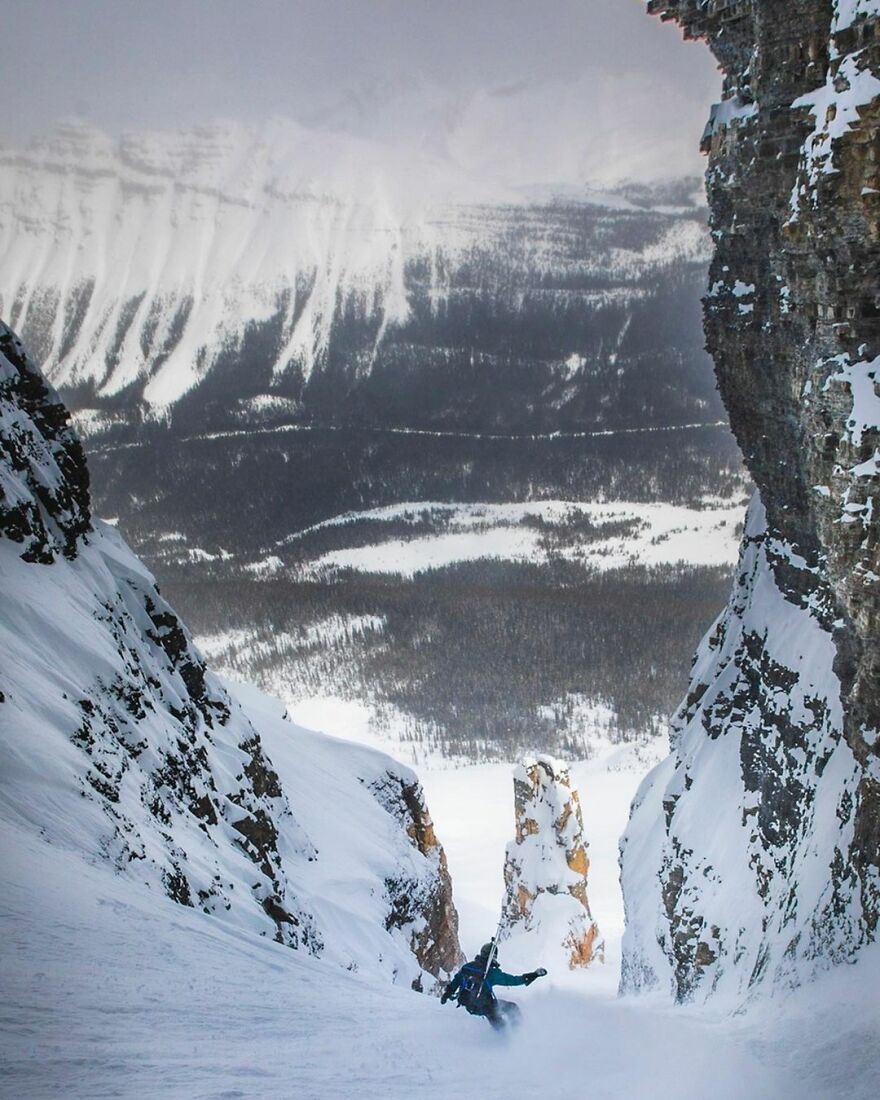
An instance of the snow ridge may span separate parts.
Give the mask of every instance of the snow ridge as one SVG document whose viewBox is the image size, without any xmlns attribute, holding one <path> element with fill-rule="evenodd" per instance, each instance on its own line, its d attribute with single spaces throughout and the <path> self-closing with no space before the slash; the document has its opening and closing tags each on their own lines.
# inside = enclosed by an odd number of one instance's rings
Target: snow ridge
<svg viewBox="0 0 880 1100">
<path fill-rule="evenodd" d="M 622 843 L 622 878 L 627 914 L 622 982 L 624 992 L 662 987 L 682 1001 L 723 993 L 735 1002 L 766 982 L 772 987 L 795 986 L 833 962 L 851 957 L 872 932 L 861 904 L 864 888 L 849 853 L 863 790 L 861 766 L 844 738 L 840 680 L 835 671 L 833 599 L 827 579 L 767 526 L 763 505 L 757 494 L 750 509 L 733 595 L 726 610 L 706 636 L 695 660 L 690 692 L 672 723 L 672 754 L 649 774 L 634 799 L 631 819 Z"/>
</svg>

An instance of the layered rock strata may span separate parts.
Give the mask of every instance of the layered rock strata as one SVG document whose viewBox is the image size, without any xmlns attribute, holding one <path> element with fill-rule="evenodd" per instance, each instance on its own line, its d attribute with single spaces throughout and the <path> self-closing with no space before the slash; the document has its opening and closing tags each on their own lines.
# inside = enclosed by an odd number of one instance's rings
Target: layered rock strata
<svg viewBox="0 0 880 1100">
<path fill-rule="evenodd" d="M 704 316 L 707 341 L 731 424 L 759 493 L 751 510 L 732 600 L 698 653 L 689 695 L 672 724 L 672 755 L 641 787 L 623 846 L 623 880 L 628 914 L 623 989 L 668 984 L 680 1000 L 727 988 L 737 996 L 766 982 L 799 982 L 827 963 L 851 958 L 876 934 L 880 900 L 880 513 L 876 505 L 880 464 L 880 278 L 880 4 L 875 0 L 651 0 L 648 10 L 679 22 L 686 37 L 706 40 L 724 72 L 723 102 L 714 108 L 704 138 L 714 252 Z"/>
<path fill-rule="evenodd" d="M 502 939 L 531 934 L 553 948 L 561 947 L 567 964 L 572 969 L 586 966 L 603 956 L 604 948 L 590 911 L 587 889 L 589 861 L 578 792 L 572 787 L 568 769 L 547 756 L 541 756 L 516 768 L 514 779 L 516 837 L 507 847 L 504 871 L 506 894 L 502 914 Z"/>
</svg>

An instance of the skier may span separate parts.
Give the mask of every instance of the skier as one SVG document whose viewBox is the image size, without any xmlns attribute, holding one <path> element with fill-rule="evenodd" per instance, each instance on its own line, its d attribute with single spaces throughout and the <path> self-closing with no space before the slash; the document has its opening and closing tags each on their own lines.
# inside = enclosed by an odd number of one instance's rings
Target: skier
<svg viewBox="0 0 880 1100">
<path fill-rule="evenodd" d="M 517 976 L 504 972 L 498 963 L 496 946 L 494 940 L 482 947 L 478 955 L 471 961 L 465 964 L 448 984 L 441 998 L 443 1004 L 455 996 L 459 1007 L 465 1007 L 470 1014 L 486 1017 L 495 1030 L 516 1024 L 520 1017 L 520 1008 L 512 1002 L 496 999 L 493 986 L 528 986 L 539 977 L 547 975 L 543 968 Z"/>
</svg>

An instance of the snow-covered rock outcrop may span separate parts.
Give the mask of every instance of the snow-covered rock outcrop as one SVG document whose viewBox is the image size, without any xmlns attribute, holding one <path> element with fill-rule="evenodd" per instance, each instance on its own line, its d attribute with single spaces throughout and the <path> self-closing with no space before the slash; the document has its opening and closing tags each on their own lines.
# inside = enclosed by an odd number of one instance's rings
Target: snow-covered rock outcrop
<svg viewBox="0 0 880 1100">
<path fill-rule="evenodd" d="M 64 406 L 39 373 L 28 365 L 22 345 L 9 329 L 0 323 L 0 442 L 5 460 L 0 468 L 0 534 L 22 545 L 21 555 L 24 561 L 51 563 L 59 551 L 70 558 L 75 557 L 78 539 L 91 527 L 88 474 L 80 442 L 70 427 Z"/>
<path fill-rule="evenodd" d="M 399 766 L 387 769 L 369 784 L 369 788 L 379 802 L 401 826 L 406 836 L 428 863 L 433 873 L 427 877 L 421 864 L 414 869 L 402 863 L 395 876 L 385 879 L 391 907 L 385 921 L 387 929 L 402 929 L 409 938 L 411 949 L 426 971 L 435 976 L 452 973 L 464 960 L 458 939 L 458 916 L 451 902 L 452 886 L 445 853 L 437 837 L 421 786 L 409 770 Z"/>
<path fill-rule="evenodd" d="M 384 756 L 296 729 L 265 699 L 244 693 L 244 704 L 206 668 L 189 635 L 146 571 L 112 527 L 90 519 L 86 462 L 63 407 L 8 328 L 0 324 L 0 826 L 38 833 L 44 841 L 94 861 L 108 861 L 125 876 L 222 920 L 337 961 L 416 983 L 423 968 L 436 976 L 454 967 L 459 955 L 449 879 L 415 775 Z M 268 759 L 267 739 L 284 767 Z"/>
<path fill-rule="evenodd" d="M 876 936 L 880 907 L 880 514 L 877 504 L 880 434 L 877 365 L 880 354 L 880 212 L 877 156 L 880 121 L 880 6 L 872 0 L 700 3 L 690 0 L 650 0 L 649 10 L 680 21 L 687 37 L 705 38 L 725 71 L 724 98 L 704 136 L 715 253 L 705 311 L 706 335 L 730 421 L 759 492 L 752 505 L 732 600 L 699 651 L 689 695 L 673 723 L 671 756 L 652 773 L 638 794 L 621 854 L 628 925 L 624 948 L 623 989 L 668 986 L 681 1001 L 723 990 L 739 998 L 761 985 L 797 984 L 829 964 L 851 959 Z"/>
<path fill-rule="evenodd" d="M 512 940 L 517 957 L 540 944 L 541 952 L 561 953 L 565 964 L 572 969 L 586 966 L 604 955 L 597 925 L 591 917 L 587 892 L 589 861 L 578 792 L 572 787 L 568 769 L 550 757 L 543 755 L 516 768 L 514 775 L 516 838 L 507 846 L 504 873 L 506 892 L 502 913 L 502 940 Z"/>
<path fill-rule="evenodd" d="M 637 794 L 623 848 L 623 883 L 627 914 L 622 982 L 625 990 L 636 990 L 670 984 L 681 1001 L 712 990 L 738 995 L 758 981 L 792 984 L 813 972 L 818 960 L 847 958 L 864 933 L 857 878 L 849 856 L 856 837 L 853 810 L 858 804 L 861 766 L 843 737 L 842 685 L 834 671 L 834 601 L 826 579 L 768 529 L 763 505 L 757 495 L 750 509 L 732 601 L 702 643 L 694 666 L 690 693 L 672 722 L 673 753 L 650 774 Z"/>
</svg>

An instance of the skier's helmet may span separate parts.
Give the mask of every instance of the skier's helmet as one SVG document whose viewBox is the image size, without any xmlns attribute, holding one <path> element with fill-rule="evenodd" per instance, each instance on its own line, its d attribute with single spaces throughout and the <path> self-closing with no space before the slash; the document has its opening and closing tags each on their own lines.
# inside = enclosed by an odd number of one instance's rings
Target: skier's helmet
<svg viewBox="0 0 880 1100">
<path fill-rule="evenodd" d="M 492 942 L 484 944 L 480 950 L 478 957 L 485 962 L 494 951 L 494 946 Z"/>
</svg>

